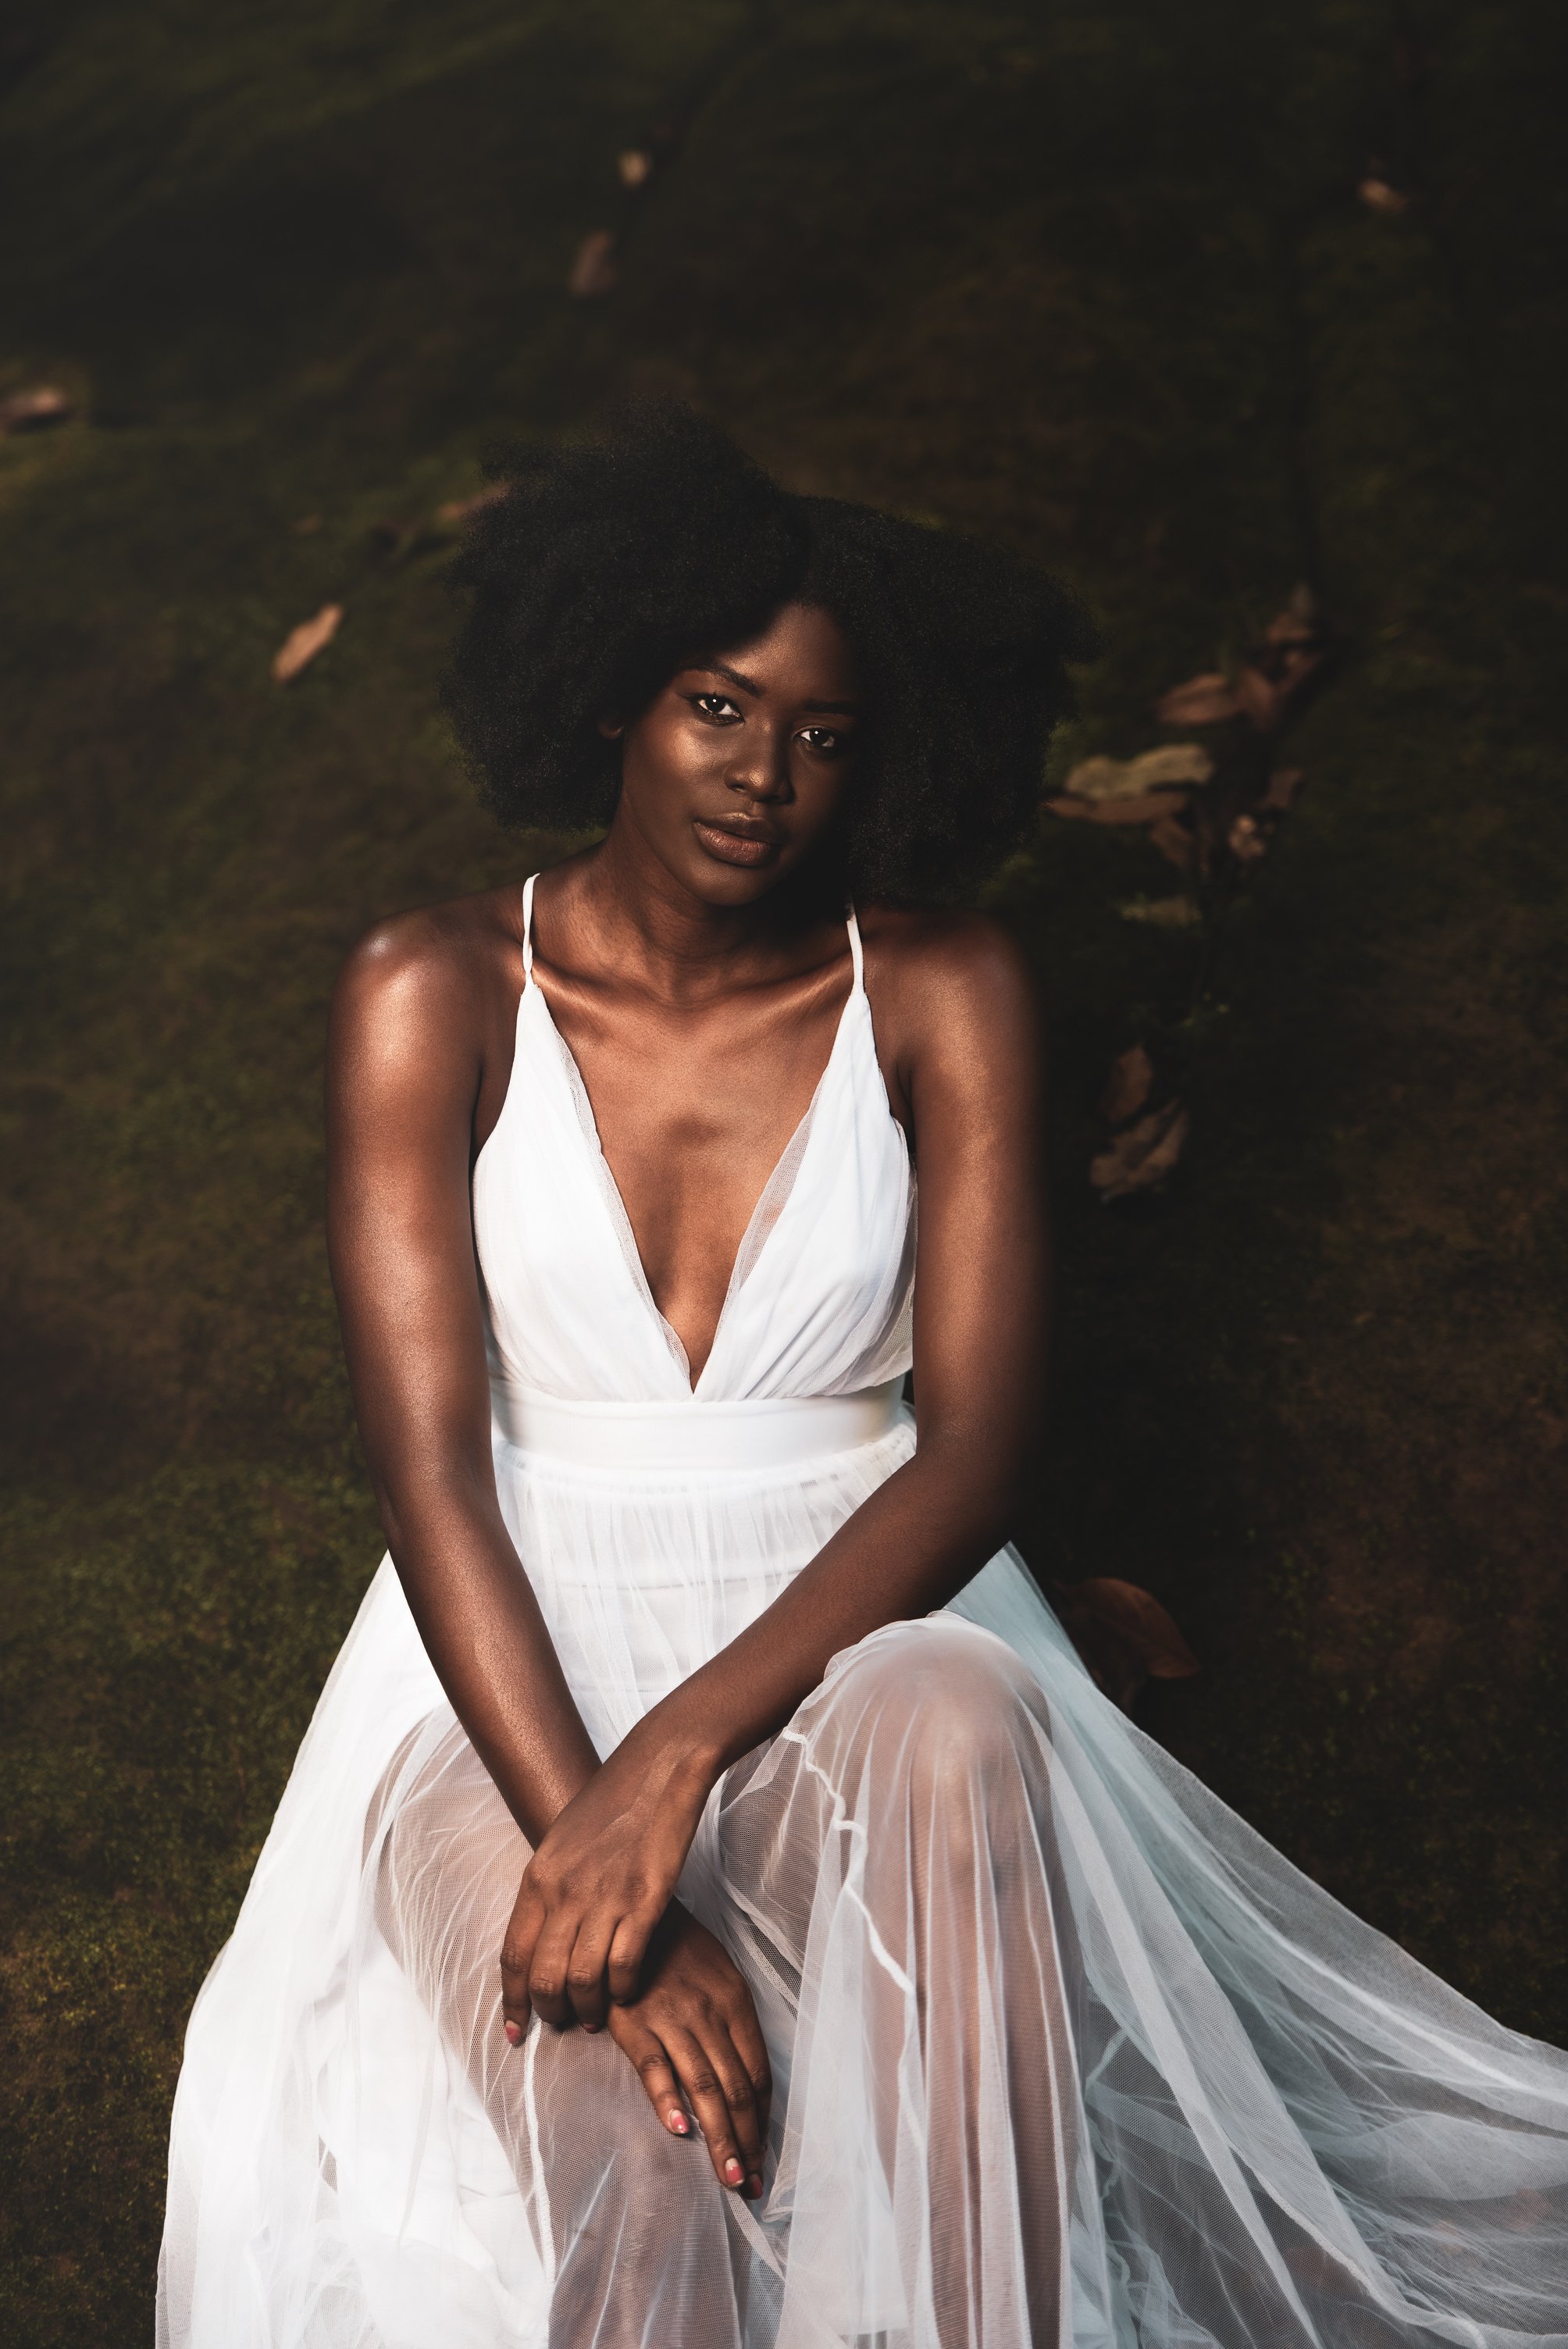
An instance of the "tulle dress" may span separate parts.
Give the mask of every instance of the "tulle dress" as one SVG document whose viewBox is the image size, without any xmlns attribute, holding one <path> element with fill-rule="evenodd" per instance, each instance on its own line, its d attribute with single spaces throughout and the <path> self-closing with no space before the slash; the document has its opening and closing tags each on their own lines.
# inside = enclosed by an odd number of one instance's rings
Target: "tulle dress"
<svg viewBox="0 0 1568 2349">
<path fill-rule="evenodd" d="M 718 2187 L 701 2147 L 665 2134 L 614 2044 L 534 2023 L 515 2053 L 500 2033 L 497 1952 L 528 1849 L 442 1694 L 389 1562 L 383 1561 L 326 1684 L 234 1929 L 194 2008 L 174 2113 L 158 2335 L 167 2349 L 1568 2349 L 1568 2056 L 1501 2027 L 1305 1878 L 1099 1694 L 1016 1553 L 1005 1549 L 940 1613 L 885 1628 L 839 1655 L 788 1726 L 729 1770 L 708 1803 L 680 1889 L 749 1982 L 778 2080 L 765 2199 L 751 2206 Z M 497 1487 L 511 1535 L 599 1750 L 755 1617 L 917 1444 L 901 1386 L 910 1358 L 915 1184 L 882 1084 L 852 919 L 852 980 L 826 1071 L 742 1244 L 712 1351 L 696 1383 L 650 1294 L 580 1076 L 528 964 L 508 1099 L 473 1174 L 473 1224 L 488 1304 Z"/>
</svg>

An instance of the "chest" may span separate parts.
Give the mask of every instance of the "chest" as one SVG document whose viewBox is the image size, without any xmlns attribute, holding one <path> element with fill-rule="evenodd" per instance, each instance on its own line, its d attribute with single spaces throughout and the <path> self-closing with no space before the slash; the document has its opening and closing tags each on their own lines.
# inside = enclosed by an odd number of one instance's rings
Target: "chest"
<svg viewBox="0 0 1568 2349">
<path fill-rule="evenodd" d="M 574 1057 L 592 1106 L 602 1148 L 621 1195 L 655 1296 L 676 1288 L 722 1290 L 751 1215 L 810 1105 L 833 1049 L 843 1008 L 838 989 L 789 1009 L 744 998 L 688 1011 L 619 1005 L 610 1019 L 593 1006 L 567 1002 L 555 1009 L 557 1028 Z"/>
</svg>

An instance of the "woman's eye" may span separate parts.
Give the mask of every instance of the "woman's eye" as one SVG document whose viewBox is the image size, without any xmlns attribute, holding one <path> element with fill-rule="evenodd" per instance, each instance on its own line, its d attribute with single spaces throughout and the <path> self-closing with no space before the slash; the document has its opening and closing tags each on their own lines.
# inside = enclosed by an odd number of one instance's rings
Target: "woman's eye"
<svg viewBox="0 0 1568 2349">
<path fill-rule="evenodd" d="M 824 755 L 838 755 L 849 748 L 849 740 L 839 730 L 823 728 L 810 728 L 802 730 L 800 738 L 812 750 Z"/>
<path fill-rule="evenodd" d="M 741 712 L 728 697 L 712 693 L 700 693 L 692 697 L 694 707 L 706 718 L 727 723 L 739 719 Z"/>
</svg>

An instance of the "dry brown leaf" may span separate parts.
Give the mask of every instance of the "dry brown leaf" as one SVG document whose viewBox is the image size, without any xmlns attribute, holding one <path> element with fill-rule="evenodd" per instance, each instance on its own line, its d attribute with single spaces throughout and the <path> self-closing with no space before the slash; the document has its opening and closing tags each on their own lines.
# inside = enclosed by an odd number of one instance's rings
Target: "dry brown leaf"
<svg viewBox="0 0 1568 2349">
<path fill-rule="evenodd" d="M 1162 694 L 1154 705 L 1154 715 L 1161 723 L 1174 726 L 1214 724 L 1241 714 L 1242 706 L 1229 679 L 1221 672 L 1207 672 L 1195 677 Z"/>
<path fill-rule="evenodd" d="M 45 385 L 26 388 L 0 400 L 0 431 L 7 435 L 46 428 L 67 420 L 75 412 L 75 403 L 60 387 Z"/>
<path fill-rule="evenodd" d="M 1094 1578 L 1071 1584 L 1051 1582 L 1047 1595 L 1094 1682 L 1124 1711 L 1128 1713 L 1149 1678 L 1171 1680 L 1191 1677 L 1202 1667 L 1164 1606 L 1140 1587 L 1114 1578 Z"/>
<path fill-rule="evenodd" d="M 567 290 L 575 298 L 593 298 L 608 294 L 617 283 L 618 272 L 615 256 L 615 236 L 612 230 L 601 229 L 587 234 L 579 245 L 567 280 Z"/>
<path fill-rule="evenodd" d="M 344 616 L 344 606 L 328 603 L 309 620 L 293 629 L 273 658 L 271 670 L 274 679 L 280 683 L 289 682 L 313 662 L 336 634 Z"/>
<path fill-rule="evenodd" d="M 1284 768 L 1275 770 L 1271 776 L 1267 789 L 1260 804 L 1264 808 L 1283 812 L 1292 806 L 1305 779 L 1305 771 L 1300 768 Z"/>
<path fill-rule="evenodd" d="M 1200 743 L 1162 745 L 1126 761 L 1099 755 L 1080 762 L 1070 771 L 1062 788 L 1067 796 L 1098 802 L 1139 800 L 1160 790 L 1204 784 L 1213 773 L 1213 760 Z"/>
<path fill-rule="evenodd" d="M 1109 1145 L 1091 1161 L 1088 1178 L 1104 1202 L 1154 1187 L 1172 1171 L 1182 1153 L 1191 1125 L 1187 1112 L 1173 1099 L 1114 1135 Z"/>
<path fill-rule="evenodd" d="M 1206 726 L 1245 716 L 1260 732 L 1271 732 L 1279 725 L 1290 702 L 1328 656 L 1329 646 L 1316 601 L 1305 583 L 1294 590 L 1284 607 L 1268 622 L 1261 640 L 1248 651 L 1232 678 L 1217 671 L 1200 674 L 1158 698 L 1153 713 L 1161 723 L 1171 726 Z"/>
<path fill-rule="evenodd" d="M 652 174 L 655 160 L 651 152 L 644 149 L 634 149 L 621 152 L 617 160 L 617 169 L 622 183 L 629 189 L 635 189 L 644 185 Z"/>
<path fill-rule="evenodd" d="M 1090 801 L 1066 794 L 1049 799 L 1045 802 L 1047 810 L 1064 818 L 1123 828 L 1154 823 L 1187 804 L 1188 793 L 1181 792 L 1163 792 L 1133 800 Z"/>
<path fill-rule="evenodd" d="M 438 507 L 436 516 L 438 523 L 448 527 L 458 527 L 477 512 L 500 502 L 508 494 L 511 484 L 503 481 L 490 484 L 468 498 L 446 502 Z"/>
<path fill-rule="evenodd" d="M 1193 788 L 1206 782 L 1213 772 L 1213 761 L 1201 744 L 1166 744 L 1125 761 L 1101 756 L 1080 762 L 1068 776 L 1064 791 L 1046 801 L 1047 807 L 1061 817 L 1120 827 L 1156 823 L 1186 805 Z"/>
<path fill-rule="evenodd" d="M 1114 1061 L 1099 1104 L 1099 1112 L 1109 1125 L 1118 1126 L 1133 1118 L 1147 1100 L 1153 1080 L 1152 1065 L 1145 1047 L 1139 1042 L 1121 1053 Z"/>
<path fill-rule="evenodd" d="M 1398 214 L 1408 210 L 1410 200 L 1408 194 L 1391 183 L 1377 171 L 1369 171 L 1359 182 L 1357 192 L 1362 203 L 1367 208 L 1385 214 Z"/>
<path fill-rule="evenodd" d="M 1256 862 L 1266 853 L 1267 836 L 1251 813 L 1243 812 L 1233 818 L 1226 835 L 1226 845 L 1236 861 L 1243 864 Z"/>
</svg>

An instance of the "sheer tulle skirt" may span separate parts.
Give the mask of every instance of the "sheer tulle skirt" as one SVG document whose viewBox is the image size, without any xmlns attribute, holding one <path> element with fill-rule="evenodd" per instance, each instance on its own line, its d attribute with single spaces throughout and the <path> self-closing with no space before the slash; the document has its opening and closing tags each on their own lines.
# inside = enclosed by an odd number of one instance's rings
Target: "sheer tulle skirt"
<svg viewBox="0 0 1568 2349">
<path fill-rule="evenodd" d="M 176 2115 L 160 2339 L 222 2349 L 1377 2349 L 1568 2344 L 1568 2057 L 1498 2026 L 1305 1879 L 1100 1697 L 1014 1555 L 1005 1552 L 941 1615 L 889 1628 L 841 1655 L 787 1729 L 734 1768 L 715 1792 L 682 1882 L 686 1899 L 728 1944 L 751 1985 L 779 2082 L 766 2199 L 749 2207 L 717 2186 L 700 2147 L 666 2136 L 614 2043 L 536 2025 L 514 2053 L 500 2032 L 496 1952 L 528 1850 L 436 1685 L 389 1568 L 383 1568 L 327 1687 L 236 1930 L 196 2009 Z M 853 1454 L 777 1475 L 655 1480 L 562 1475 L 498 1445 L 502 1503 L 600 1745 L 758 1611 L 912 1446 L 904 1427 Z"/>
</svg>

